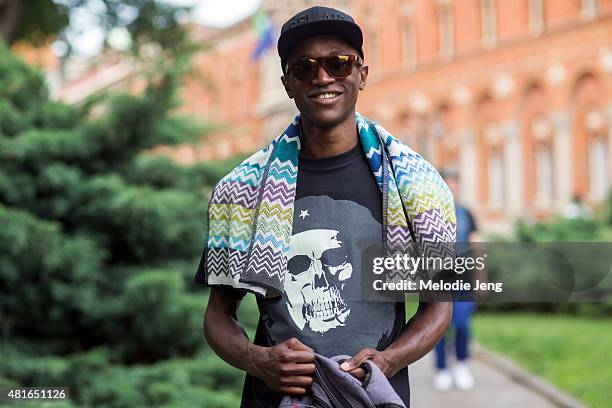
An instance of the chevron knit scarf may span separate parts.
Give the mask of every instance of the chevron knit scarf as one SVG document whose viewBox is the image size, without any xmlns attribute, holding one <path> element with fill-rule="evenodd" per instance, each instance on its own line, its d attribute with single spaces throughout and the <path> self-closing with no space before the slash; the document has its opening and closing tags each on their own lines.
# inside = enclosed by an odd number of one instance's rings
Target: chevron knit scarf
<svg viewBox="0 0 612 408">
<path fill-rule="evenodd" d="M 276 297 L 282 294 L 287 264 L 287 254 L 291 237 L 301 135 L 300 116 L 298 115 L 286 130 L 265 147 L 241 163 L 215 186 L 209 203 L 208 216 L 208 237 L 204 260 L 206 284 L 228 286 L 248 290 L 265 297 Z M 456 220 L 452 195 L 443 180 L 431 164 L 376 123 L 357 113 L 356 118 L 360 142 L 383 195 L 383 247 L 387 254 L 417 250 L 425 256 L 444 256 L 452 253 L 455 239 Z"/>
</svg>

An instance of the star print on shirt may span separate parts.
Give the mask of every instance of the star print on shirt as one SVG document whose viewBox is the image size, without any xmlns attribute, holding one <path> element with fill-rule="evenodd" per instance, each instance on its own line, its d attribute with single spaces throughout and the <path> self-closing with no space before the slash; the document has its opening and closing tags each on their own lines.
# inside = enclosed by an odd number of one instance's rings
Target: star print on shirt
<svg viewBox="0 0 612 408">
<path fill-rule="evenodd" d="M 300 218 L 304 219 L 311 214 L 308 213 L 308 212 L 307 208 L 306 210 L 301 210 L 299 217 L 302 217 Z"/>
</svg>

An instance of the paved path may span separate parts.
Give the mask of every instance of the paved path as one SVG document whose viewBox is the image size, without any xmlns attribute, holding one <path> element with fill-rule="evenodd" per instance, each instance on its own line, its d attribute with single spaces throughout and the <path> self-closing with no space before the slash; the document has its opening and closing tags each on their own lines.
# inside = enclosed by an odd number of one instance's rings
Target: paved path
<svg viewBox="0 0 612 408">
<path fill-rule="evenodd" d="M 500 408 L 510 407 L 533 408 L 551 408 L 556 406 L 538 394 L 519 384 L 493 368 L 474 359 L 470 360 L 470 367 L 475 378 L 476 386 L 473 390 L 467 391 L 452 390 L 447 392 L 438 392 L 433 389 L 432 384 L 434 373 L 434 365 L 433 356 L 431 353 L 409 368 L 411 394 L 411 408 L 468 408 L 489 408 L 493 407 Z"/>
</svg>

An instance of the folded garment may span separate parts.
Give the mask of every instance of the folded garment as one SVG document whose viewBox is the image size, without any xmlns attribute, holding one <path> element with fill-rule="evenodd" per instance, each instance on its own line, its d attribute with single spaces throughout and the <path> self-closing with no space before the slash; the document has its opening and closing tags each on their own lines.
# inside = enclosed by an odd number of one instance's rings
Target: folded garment
<svg viewBox="0 0 612 408">
<path fill-rule="evenodd" d="M 341 355 L 328 358 L 315 353 L 315 371 L 313 383 L 307 395 L 298 397 L 290 396 L 285 396 L 278 408 L 406 408 L 403 402 L 378 366 L 371 361 L 367 361 L 360 366 L 366 371 L 366 376 L 362 382 L 349 373 L 340 369 L 340 364 L 351 356 Z"/>
</svg>

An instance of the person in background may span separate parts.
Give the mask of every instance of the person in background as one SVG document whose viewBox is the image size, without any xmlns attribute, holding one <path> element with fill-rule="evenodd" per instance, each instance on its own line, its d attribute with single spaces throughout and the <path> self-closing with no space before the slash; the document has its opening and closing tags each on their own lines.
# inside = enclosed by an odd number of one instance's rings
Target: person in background
<svg viewBox="0 0 612 408">
<path fill-rule="evenodd" d="M 475 382 L 467 363 L 469 356 L 469 344 L 471 333 L 470 320 L 475 308 L 475 302 L 465 297 L 463 293 L 459 294 L 453 293 L 453 313 L 451 326 L 455 333 L 455 344 L 456 362 L 450 371 L 447 365 L 445 336 L 439 341 L 435 348 L 437 374 L 434 379 L 434 388 L 440 391 L 450 390 L 454 384 L 458 389 L 465 390 L 473 389 Z M 457 239 L 456 250 L 457 256 L 469 256 L 472 252 L 472 242 L 480 241 L 475 220 L 471 212 L 462 204 L 459 193 L 459 174 L 453 170 L 447 170 L 441 174 L 454 196 L 457 222 Z"/>
<path fill-rule="evenodd" d="M 570 219 L 589 219 L 593 217 L 593 213 L 591 209 L 585 205 L 581 198 L 579 194 L 574 194 L 572 201 L 565 206 L 562 213 L 563 217 Z"/>
</svg>

